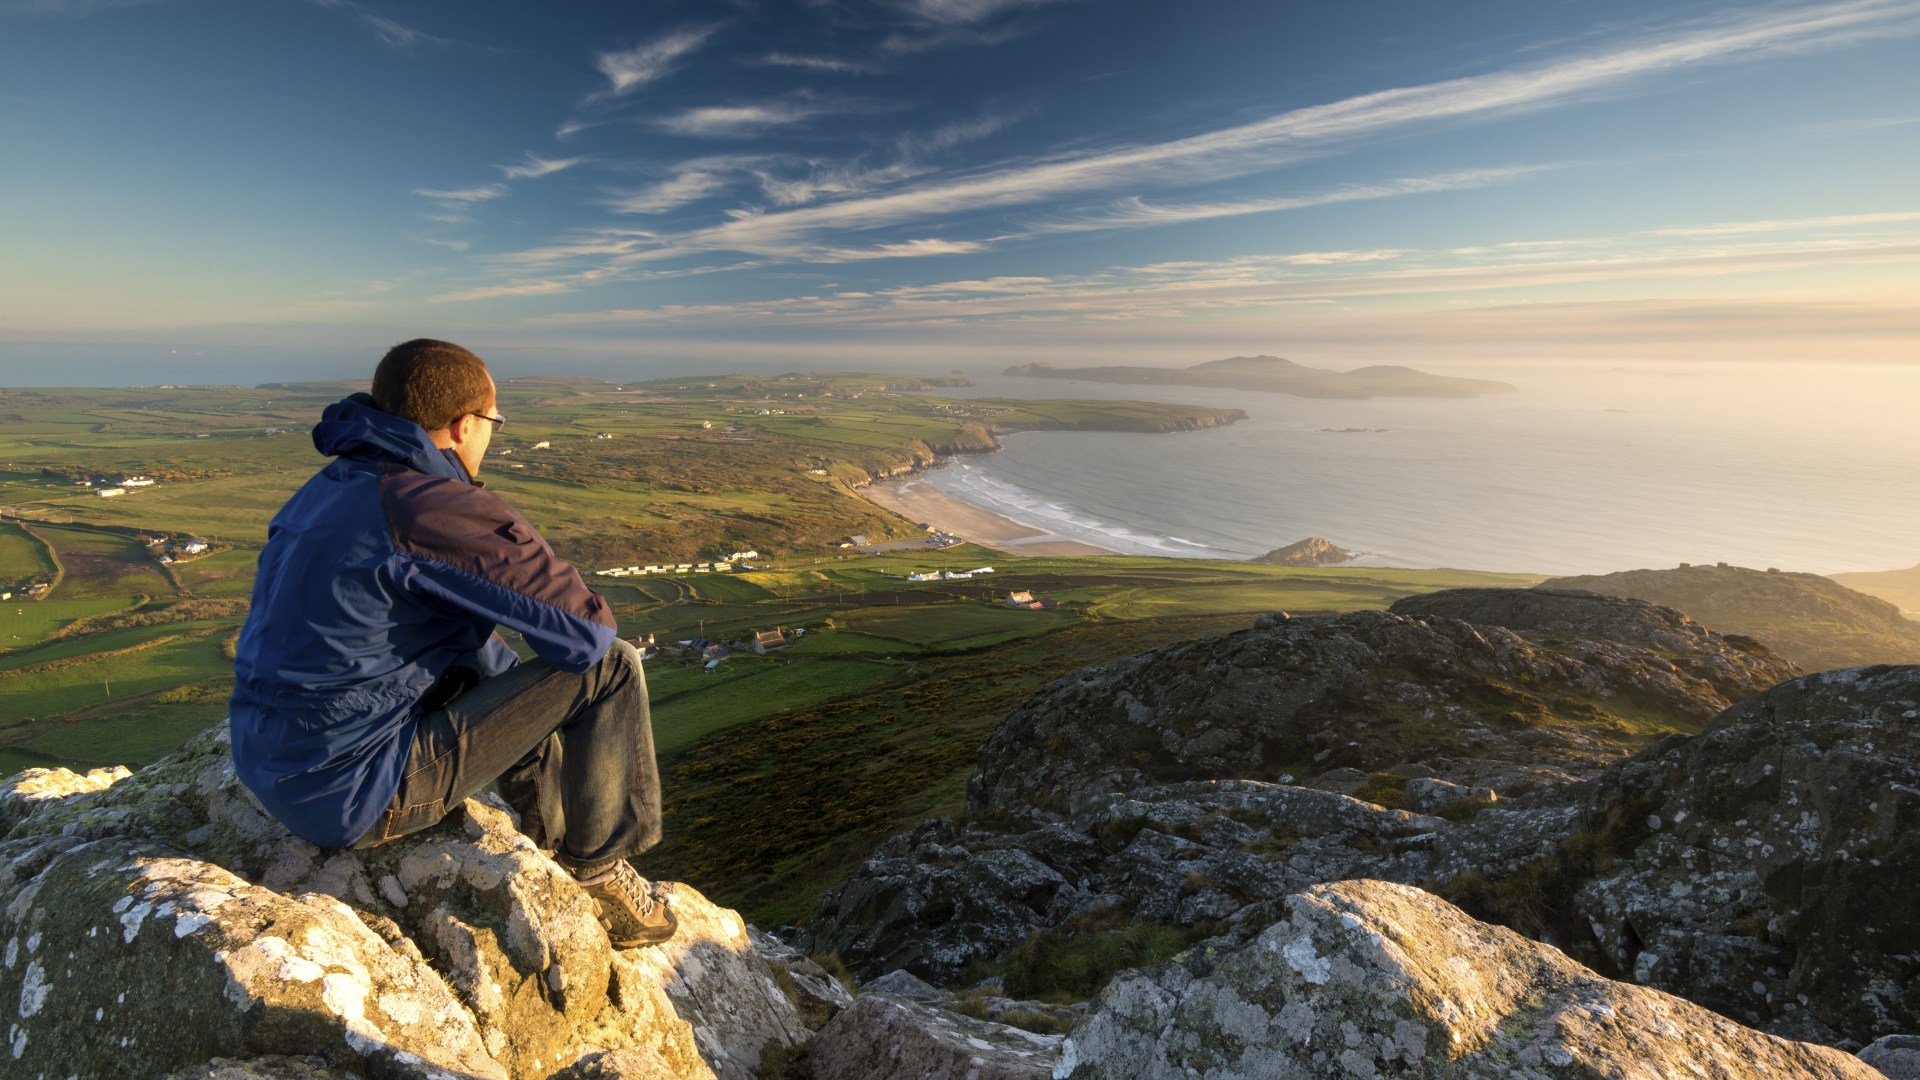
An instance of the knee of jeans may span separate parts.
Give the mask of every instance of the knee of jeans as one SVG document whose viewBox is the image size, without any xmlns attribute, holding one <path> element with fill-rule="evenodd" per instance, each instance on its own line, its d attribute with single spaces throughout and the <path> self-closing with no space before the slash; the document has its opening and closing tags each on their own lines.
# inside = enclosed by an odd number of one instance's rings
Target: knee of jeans
<svg viewBox="0 0 1920 1080">
<path fill-rule="evenodd" d="M 621 682 L 629 679 L 637 681 L 643 678 L 642 660 L 638 649 L 626 640 L 616 638 L 600 661 L 599 679 L 603 680 L 602 685 L 617 685 Z"/>
<path fill-rule="evenodd" d="M 609 664 L 623 664 L 637 672 L 642 667 L 642 659 L 638 648 L 625 639 L 615 638 L 602 662 Z"/>
</svg>

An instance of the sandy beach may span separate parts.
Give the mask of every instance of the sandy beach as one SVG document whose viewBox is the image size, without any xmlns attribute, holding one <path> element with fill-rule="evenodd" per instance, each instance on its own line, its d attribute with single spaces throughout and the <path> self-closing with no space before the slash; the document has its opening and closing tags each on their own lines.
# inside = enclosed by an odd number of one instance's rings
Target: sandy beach
<svg viewBox="0 0 1920 1080">
<path fill-rule="evenodd" d="M 940 531 L 959 536 L 970 542 L 1014 554 L 1036 556 L 1110 555 L 1110 550 L 1058 536 L 958 500 L 922 480 L 911 478 L 903 480 L 881 481 L 859 489 L 859 493 L 879 505 L 914 521 L 928 524 Z"/>
</svg>

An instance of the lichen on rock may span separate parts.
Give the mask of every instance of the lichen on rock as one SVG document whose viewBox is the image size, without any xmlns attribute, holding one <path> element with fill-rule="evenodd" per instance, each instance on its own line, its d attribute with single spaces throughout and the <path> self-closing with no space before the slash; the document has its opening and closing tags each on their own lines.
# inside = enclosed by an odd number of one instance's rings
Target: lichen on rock
<svg viewBox="0 0 1920 1080">
<path fill-rule="evenodd" d="M 491 795 L 470 799 L 435 827 L 365 852 L 325 850 L 294 837 L 267 815 L 234 776 L 222 724 L 146 770 L 83 783 L 37 770 L 0 784 L 0 805 L 16 809 L 0 853 L 0 999 L 20 1002 L 2 1053 L 27 1074 L 150 1077 L 158 1074 L 300 1076 L 303 1068 L 397 1077 L 541 1078 L 613 1051 L 663 1060 L 676 1076 L 749 1080 L 767 1050 L 803 1042 L 810 1032 L 742 920 L 684 885 L 662 884 L 680 920 L 680 933 L 666 947 L 611 950 L 588 897 L 517 829 L 508 810 Z"/>
</svg>

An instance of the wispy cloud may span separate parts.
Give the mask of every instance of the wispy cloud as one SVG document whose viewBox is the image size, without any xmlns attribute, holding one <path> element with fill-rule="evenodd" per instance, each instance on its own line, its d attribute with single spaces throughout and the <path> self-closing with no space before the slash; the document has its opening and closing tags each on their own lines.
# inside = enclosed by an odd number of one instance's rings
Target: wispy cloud
<svg viewBox="0 0 1920 1080">
<path fill-rule="evenodd" d="M 508 180 L 539 178 L 559 172 L 578 165 L 587 160 L 584 156 L 561 159 L 546 159 L 529 152 L 520 163 L 512 165 L 496 166 Z"/>
<path fill-rule="evenodd" d="M 424 188 L 414 189 L 414 194 L 433 201 L 439 212 L 429 215 L 429 219 L 444 224 L 460 224 L 471 220 L 471 208 L 478 204 L 497 199 L 507 192 L 505 184 L 485 184 L 457 189 L 434 189 Z"/>
<path fill-rule="evenodd" d="M 687 237 L 691 244 L 763 254 L 793 254 L 819 235 L 921 221 L 935 216 L 1030 203 L 1118 186 L 1191 185 L 1245 175 L 1329 151 L 1335 145 L 1396 130 L 1544 109 L 1620 91 L 1657 75 L 1706 65 L 1758 60 L 1875 36 L 1914 33 L 1920 20 L 1920 1 L 1853 2 L 1748 14 L 1711 27 L 1689 29 L 1619 47 L 1544 64 L 1363 95 L 1171 141 L 1118 147 L 984 172 L 967 178 L 881 195 L 740 218 Z"/>
<path fill-rule="evenodd" d="M 675 134 L 704 138 L 741 138 L 753 136 L 770 128 L 794 125 L 834 110 L 818 103 L 793 101 L 775 101 L 749 104 L 696 107 L 655 120 L 656 126 Z"/>
<path fill-rule="evenodd" d="M 507 190 L 503 184 L 488 184 L 459 189 L 444 190 L 423 188 L 414 190 L 416 194 L 438 201 L 462 204 L 469 204 L 486 201 L 500 197 Z"/>
<path fill-rule="evenodd" d="M 313 5 L 325 9 L 342 11 L 350 15 L 354 21 L 372 33 L 378 43 L 385 47 L 399 51 L 411 51 L 418 48 L 455 46 L 461 43 L 407 26 L 376 12 L 355 0 L 307 0 Z"/>
<path fill-rule="evenodd" d="M 713 172 L 694 170 L 688 171 L 639 191 L 618 194 L 607 203 L 616 213 L 631 214 L 653 214 L 669 211 L 703 199 L 725 187 L 727 183 L 725 178 Z"/>
<path fill-rule="evenodd" d="M 918 155 L 943 152 L 959 146 L 986 138 L 1024 118 L 1025 113 L 989 113 L 973 119 L 949 123 L 925 134 L 909 134 L 901 136 L 896 142 L 903 154 Z"/>
<path fill-rule="evenodd" d="M 554 323 L 638 322 L 707 326 L 780 314 L 784 325 L 824 327 L 942 325 L 1059 319 L 1131 320 L 1184 318 L 1209 312 L 1317 305 L 1362 312 L 1421 298 L 1476 297 L 1554 299 L 1565 285 L 1627 282 L 1650 302 L 1675 294 L 1690 295 L 1718 279 L 1746 281 L 1759 274 L 1786 291 L 1829 280 L 1836 266 L 1920 265 L 1920 212 L 1901 211 L 1839 219 L 1805 219 L 1793 227 L 1769 221 L 1644 230 L 1616 235 L 1538 240 L 1474 248 L 1315 250 L 1119 267 L 1088 274 L 967 279 L 727 304 L 572 312 L 539 320 Z M 948 241 L 928 240 L 832 253 L 849 259 L 944 254 Z"/>
<path fill-rule="evenodd" d="M 1509 182 L 1561 166 L 1531 165 L 1458 171 L 1423 177 L 1404 178 L 1375 184 L 1353 184 L 1322 193 L 1184 204 L 1157 203 L 1131 196 L 1110 206 L 1030 223 L 1031 233 L 1062 233 L 1157 226 L 1421 194 L 1488 187 Z"/>
<path fill-rule="evenodd" d="M 760 66 L 851 74 L 872 74 L 880 70 L 880 66 L 869 62 L 843 58 L 789 53 L 774 49 L 751 62 Z"/>
<path fill-rule="evenodd" d="M 596 58 L 597 67 L 608 80 L 608 88 L 594 96 L 599 99 L 623 96 L 667 76 L 677 69 L 682 59 L 699 48 L 720 28 L 717 24 L 701 27 L 684 27 L 626 50 L 600 53 Z"/>
<path fill-rule="evenodd" d="M 574 287 L 571 283 L 554 280 L 478 287 L 441 294 L 428 298 L 434 302 L 467 302 L 508 297 L 548 295 L 570 291 Z"/>
<path fill-rule="evenodd" d="M 1064 0 L 905 0 L 897 7 L 910 16 L 932 23 L 944 25 L 971 25 L 1006 14 L 1047 6 Z"/>
<path fill-rule="evenodd" d="M 883 166 L 867 167 L 856 164 L 812 165 L 804 177 L 779 177 L 767 170 L 758 170 L 754 173 L 765 195 L 778 207 L 802 205 L 823 197 L 858 194 L 920 175 L 925 169 L 910 162 L 900 161 Z"/>
</svg>

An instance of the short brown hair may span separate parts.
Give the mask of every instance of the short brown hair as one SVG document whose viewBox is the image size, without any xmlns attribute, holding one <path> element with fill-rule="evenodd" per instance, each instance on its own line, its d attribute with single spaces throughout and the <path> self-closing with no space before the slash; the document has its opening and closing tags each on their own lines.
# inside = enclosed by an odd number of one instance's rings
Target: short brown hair
<svg viewBox="0 0 1920 1080">
<path fill-rule="evenodd" d="M 484 362 L 469 350 L 450 342 L 421 338 L 395 345 L 381 360 L 374 374 L 371 393 L 376 408 L 415 422 L 429 432 L 444 430 L 464 415 L 485 409 L 495 392 Z"/>
</svg>

